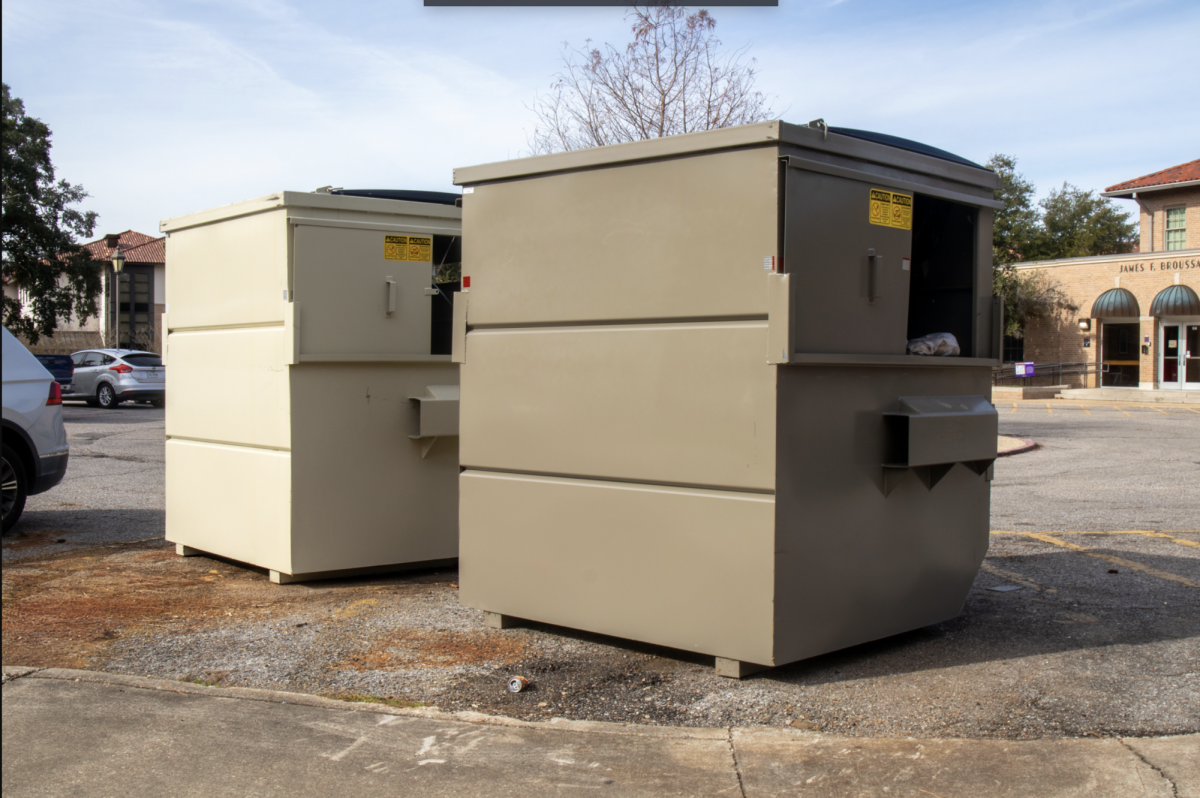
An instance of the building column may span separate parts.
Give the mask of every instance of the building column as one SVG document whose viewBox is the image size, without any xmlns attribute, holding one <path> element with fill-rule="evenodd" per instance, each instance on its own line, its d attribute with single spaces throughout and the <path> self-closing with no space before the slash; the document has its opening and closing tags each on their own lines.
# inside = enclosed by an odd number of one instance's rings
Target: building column
<svg viewBox="0 0 1200 798">
<path fill-rule="evenodd" d="M 1159 360 L 1156 316 L 1142 316 L 1138 318 L 1140 322 L 1139 339 L 1139 389 L 1157 389 Z M 1150 342 L 1148 348 L 1145 342 L 1148 338 Z"/>
</svg>

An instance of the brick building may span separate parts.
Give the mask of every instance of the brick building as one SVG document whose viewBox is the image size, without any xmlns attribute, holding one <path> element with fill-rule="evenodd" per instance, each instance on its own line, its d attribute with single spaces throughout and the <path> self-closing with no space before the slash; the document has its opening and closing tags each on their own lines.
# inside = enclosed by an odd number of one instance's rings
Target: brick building
<svg viewBox="0 0 1200 798">
<path fill-rule="evenodd" d="M 1032 320 L 1026 325 L 1024 360 L 1044 364 L 1074 362 L 1107 364 L 1107 373 L 1075 378 L 1074 387 L 1114 386 L 1169 390 L 1200 390 L 1200 159 L 1109 187 L 1103 196 L 1137 201 L 1140 211 L 1139 253 L 1035 262 L 1017 267 L 1018 271 L 1041 270 L 1059 284 L 1079 310 L 1050 319 Z"/>
<path fill-rule="evenodd" d="M 127 230 L 83 245 L 101 276 L 101 289 L 97 299 L 98 315 L 81 322 L 75 315 L 60 323 L 53 336 L 42 336 L 36 345 L 24 342 L 35 354 L 68 354 L 83 349 L 120 346 L 162 352 L 161 317 L 165 309 L 165 239 Z M 4 293 L 28 308 L 30 300 L 21 287 L 5 282 Z M 112 258 L 118 245 L 126 259 L 122 279 L 118 281 L 112 265 Z M 117 343 L 118 313 L 120 338 Z"/>
<path fill-rule="evenodd" d="M 99 328 L 108 346 L 113 345 L 119 316 L 120 348 L 134 348 L 162 352 L 161 317 L 165 309 L 165 237 L 156 237 L 130 230 L 117 234 L 110 234 L 84 246 L 103 273 L 102 294 L 98 303 L 100 310 Z M 118 245 L 126 259 L 119 285 L 111 262 Z"/>
</svg>

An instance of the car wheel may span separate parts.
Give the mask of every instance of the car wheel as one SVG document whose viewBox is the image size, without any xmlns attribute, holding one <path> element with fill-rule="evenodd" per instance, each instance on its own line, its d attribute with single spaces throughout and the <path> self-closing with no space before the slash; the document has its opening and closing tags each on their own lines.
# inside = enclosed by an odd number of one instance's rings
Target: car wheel
<svg viewBox="0 0 1200 798">
<path fill-rule="evenodd" d="M 102 383 L 97 390 L 97 401 L 100 407 L 107 409 L 115 409 L 119 403 L 115 392 L 111 385 L 107 383 Z"/>
<path fill-rule="evenodd" d="M 13 527 L 22 514 L 26 500 L 28 485 L 24 468 L 16 452 L 4 444 L 2 464 L 0 468 L 2 487 L 2 529 L 5 534 Z"/>
</svg>

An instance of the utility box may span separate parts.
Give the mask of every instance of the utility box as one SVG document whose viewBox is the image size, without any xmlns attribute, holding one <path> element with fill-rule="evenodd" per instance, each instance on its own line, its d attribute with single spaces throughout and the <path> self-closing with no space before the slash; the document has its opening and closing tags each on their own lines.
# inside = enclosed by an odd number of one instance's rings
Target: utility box
<svg viewBox="0 0 1200 798">
<path fill-rule="evenodd" d="M 995 173 L 929 146 L 871 133 L 774 122 L 458 169 L 454 181 L 464 186 L 464 292 L 456 296 L 454 352 L 461 364 L 460 597 L 499 626 L 527 619 L 714 655 L 720 674 L 739 676 L 953 618 L 959 613 L 988 546 L 991 465 L 996 455 L 997 414 L 987 399 L 1000 348 L 1001 312 L 992 299 L 991 255 Z M 932 333 L 953 333 L 962 351 L 954 358 L 906 355 L 906 342 Z"/>
<path fill-rule="evenodd" d="M 412 192 L 315 193 L 287 191 L 162 222 L 169 274 L 165 315 L 168 410 L 166 416 L 166 536 L 182 555 L 205 552 L 267 568 L 273 581 L 282 582 L 448 560 L 457 556 L 458 368 L 450 358 L 452 294 L 459 284 L 434 281 L 438 267 L 461 262 L 461 213 L 451 196 Z M 434 418 L 421 418 L 427 402 Z"/>
</svg>

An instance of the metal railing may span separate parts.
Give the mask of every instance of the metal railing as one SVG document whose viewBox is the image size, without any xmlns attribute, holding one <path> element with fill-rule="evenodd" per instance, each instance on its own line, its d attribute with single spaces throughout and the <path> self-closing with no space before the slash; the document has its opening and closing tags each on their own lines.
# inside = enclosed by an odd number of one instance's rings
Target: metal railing
<svg viewBox="0 0 1200 798">
<path fill-rule="evenodd" d="M 1083 362 L 1065 362 L 1050 364 L 1035 363 L 1035 372 L 1033 377 L 1015 375 L 1015 363 L 1007 363 L 992 369 L 992 386 L 1048 386 L 1065 384 L 1063 378 L 1082 374 L 1086 385 L 1086 376 L 1092 374 L 1108 374 L 1110 369 L 1108 363 Z"/>
</svg>

